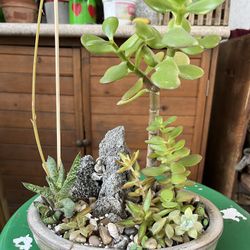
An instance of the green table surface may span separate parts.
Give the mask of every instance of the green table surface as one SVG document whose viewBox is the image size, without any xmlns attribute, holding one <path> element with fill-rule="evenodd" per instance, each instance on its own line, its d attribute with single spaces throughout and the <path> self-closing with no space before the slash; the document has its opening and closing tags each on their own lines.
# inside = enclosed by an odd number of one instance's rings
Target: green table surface
<svg viewBox="0 0 250 250">
<path fill-rule="evenodd" d="M 243 209 L 234 202 L 216 191 L 209 188 L 201 184 L 197 184 L 189 189 L 199 194 L 213 202 L 220 210 L 230 209 L 235 211 L 239 213 L 238 216 L 233 219 L 228 219 L 224 218 L 224 230 L 222 236 L 219 241 L 217 248 L 217 250 L 250 250 L 250 228 L 249 213 Z M 29 200 L 21 207 L 15 213 L 8 222 L 4 228 L 0 236 L 0 250 L 14 250 L 18 249 L 23 250 L 35 250 L 39 249 L 35 243 L 31 232 L 29 229 L 27 222 L 27 212 L 28 208 L 34 199 L 34 197 Z M 15 245 L 13 240 L 18 239 L 23 240 L 19 237 L 25 237 L 29 239 L 31 243 L 26 246 L 21 245 L 24 243 L 19 243 L 19 247 L 15 246 Z"/>
</svg>

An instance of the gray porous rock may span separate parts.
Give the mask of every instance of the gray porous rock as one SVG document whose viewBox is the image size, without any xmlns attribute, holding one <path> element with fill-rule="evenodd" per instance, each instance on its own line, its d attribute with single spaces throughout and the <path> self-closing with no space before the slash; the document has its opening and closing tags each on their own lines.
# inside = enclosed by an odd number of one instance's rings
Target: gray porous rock
<svg viewBox="0 0 250 250">
<path fill-rule="evenodd" d="M 93 173 L 94 173 L 94 168 L 95 162 L 92 156 L 88 155 L 84 156 L 81 160 L 81 166 L 77 174 L 77 178 L 75 184 L 72 189 L 72 195 L 74 199 L 81 199 L 85 200 L 89 198 L 90 197 L 98 197 L 101 185 L 98 181 L 96 181 L 91 178 Z"/>
<path fill-rule="evenodd" d="M 124 199 L 125 197 L 125 191 L 121 189 L 122 185 L 127 182 L 128 178 L 127 173 L 119 174 L 117 172 L 118 169 L 120 169 L 120 165 L 116 162 L 120 159 L 119 153 L 124 153 L 128 154 L 129 152 L 125 142 L 125 130 L 123 126 L 120 126 L 108 131 L 104 138 L 101 142 L 99 146 L 99 159 L 101 159 L 102 163 L 105 167 L 102 181 L 103 181 L 95 207 L 93 213 L 95 217 L 103 216 L 106 214 L 112 213 L 119 216 L 123 218 L 126 216 L 125 211 Z"/>
</svg>

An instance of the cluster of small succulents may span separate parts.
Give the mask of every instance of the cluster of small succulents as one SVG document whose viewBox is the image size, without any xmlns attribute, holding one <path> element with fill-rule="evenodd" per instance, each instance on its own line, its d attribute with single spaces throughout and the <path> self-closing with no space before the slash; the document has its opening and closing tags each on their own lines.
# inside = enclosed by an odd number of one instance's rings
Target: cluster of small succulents
<svg viewBox="0 0 250 250">
<path fill-rule="evenodd" d="M 193 194 L 183 188 L 192 184 L 192 182 L 187 180 L 187 176 L 191 173 L 188 168 L 199 163 L 201 159 L 200 155 L 190 154 L 190 150 L 185 147 L 185 140 L 180 140 L 176 142 L 176 138 L 182 133 L 182 127 L 168 126 L 175 121 L 177 117 L 171 117 L 165 122 L 162 117 L 158 117 L 149 125 L 148 130 L 158 130 L 159 134 L 152 137 L 147 142 L 153 150 L 153 152 L 150 157 L 157 158 L 158 166 L 141 169 L 137 161 L 139 154 L 138 150 L 131 157 L 127 155 L 121 155 L 121 168 L 119 172 L 130 171 L 130 180 L 122 188 L 129 189 L 126 209 L 130 213 L 130 217 L 120 222 L 120 225 L 127 227 L 138 227 L 138 233 L 136 243 L 139 247 L 154 249 L 174 245 L 196 239 L 204 230 L 208 224 L 208 218 L 203 204 L 199 202 Z"/>
</svg>

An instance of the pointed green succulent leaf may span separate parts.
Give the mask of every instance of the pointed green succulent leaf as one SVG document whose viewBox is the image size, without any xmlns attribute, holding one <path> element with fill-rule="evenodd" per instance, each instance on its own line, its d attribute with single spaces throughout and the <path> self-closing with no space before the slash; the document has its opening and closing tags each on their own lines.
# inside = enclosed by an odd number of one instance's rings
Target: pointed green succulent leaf
<svg viewBox="0 0 250 250">
<path fill-rule="evenodd" d="M 183 48 L 198 45 L 198 41 L 190 34 L 184 29 L 181 27 L 175 27 L 167 31 L 162 40 L 162 45 L 163 43 L 166 47 L 179 48 Z"/>
<path fill-rule="evenodd" d="M 47 163 L 48 170 L 48 174 L 51 179 L 55 184 L 58 178 L 58 174 L 56 161 L 52 158 L 52 157 L 48 156 L 47 160 L 46 164 Z"/>
<path fill-rule="evenodd" d="M 135 85 L 128 90 L 122 97 L 121 99 L 122 101 L 126 101 L 130 99 L 134 96 L 142 89 L 143 85 L 143 80 L 141 77 L 135 84 Z"/>
<path fill-rule="evenodd" d="M 225 1 L 226 0 L 201 0 L 197 1 L 194 1 L 188 5 L 186 9 L 187 11 L 187 12 L 199 15 L 203 15 L 208 13 L 215 9 Z"/>
<path fill-rule="evenodd" d="M 147 230 L 147 223 L 145 220 L 140 226 L 138 232 L 138 237 L 139 243 L 145 235 Z"/>
<path fill-rule="evenodd" d="M 61 189 L 65 180 L 65 170 L 63 164 L 61 164 L 60 168 L 59 166 L 58 174 L 58 178 L 56 184 L 57 188 L 60 189 Z"/>
<path fill-rule="evenodd" d="M 154 223 L 151 229 L 153 235 L 155 235 L 159 233 L 165 225 L 165 224 L 167 220 L 166 216 L 165 218 L 162 218 Z"/>
<path fill-rule="evenodd" d="M 194 239 L 196 239 L 198 236 L 197 230 L 195 228 L 191 228 L 187 233 L 188 233 L 188 236 Z"/>
<path fill-rule="evenodd" d="M 179 72 L 178 66 L 176 64 L 173 58 L 168 57 L 168 58 L 163 61 L 159 64 L 158 64 L 156 68 L 156 72 L 153 73 L 151 77 L 151 79 L 153 82 L 153 84 L 161 89 L 175 89 L 180 86 L 180 80 L 178 76 Z"/>
<path fill-rule="evenodd" d="M 143 208 L 144 212 L 148 212 L 150 208 L 152 198 L 152 194 L 151 189 L 149 189 L 146 196 L 144 201 L 143 204 Z"/>
<path fill-rule="evenodd" d="M 195 65 L 180 65 L 179 67 L 178 65 L 179 71 L 179 76 L 184 79 L 190 80 L 194 80 L 202 77 L 204 73 L 203 69 Z"/>
<path fill-rule="evenodd" d="M 179 164 L 181 164 L 186 167 L 190 167 L 196 165 L 202 160 L 202 156 L 201 156 L 197 154 L 194 154 L 187 156 L 178 161 Z"/>
<path fill-rule="evenodd" d="M 172 224 L 166 224 L 165 229 L 165 233 L 169 240 L 170 239 L 174 236 L 174 230 L 172 226 L 170 225 Z"/>
<path fill-rule="evenodd" d="M 221 39 L 221 37 L 216 35 L 208 35 L 210 36 L 205 36 L 205 37 L 199 40 L 199 44 L 206 49 L 210 49 L 215 47 L 220 43 Z"/>
<path fill-rule="evenodd" d="M 73 186 L 75 182 L 77 177 L 77 173 L 80 167 L 80 163 L 81 157 L 80 152 L 76 157 L 68 173 L 61 189 L 58 193 L 57 196 L 58 200 L 65 199 L 63 198 L 68 198 L 69 196 L 70 191 Z"/>
<path fill-rule="evenodd" d="M 133 219 L 134 218 L 129 218 L 118 222 L 118 224 L 124 227 L 129 227 L 127 228 L 134 227 L 136 224 Z"/>
<path fill-rule="evenodd" d="M 142 207 L 142 206 L 136 204 L 130 201 L 128 201 L 127 204 L 127 208 L 128 210 L 134 218 L 141 218 L 141 220 L 144 216 L 144 213 Z"/>
<path fill-rule="evenodd" d="M 185 48 L 181 48 L 181 52 L 182 51 L 187 54 L 190 55 L 194 55 L 201 54 L 204 50 L 201 46 L 197 45 L 198 46 L 194 46 Z"/>
<path fill-rule="evenodd" d="M 52 178 L 51 178 L 48 176 L 46 176 L 46 180 L 52 193 L 55 195 L 58 191 L 58 190 L 55 183 L 53 182 Z"/>
<path fill-rule="evenodd" d="M 128 67 L 126 62 L 122 62 L 118 65 L 116 65 L 111 67 L 107 70 L 102 78 L 101 78 L 100 82 L 104 84 L 113 82 L 119 80 L 128 75 L 129 71 Z"/>
<path fill-rule="evenodd" d="M 116 51 L 115 50 L 111 44 L 107 41 L 97 36 L 90 34 L 84 34 L 81 38 L 81 42 L 84 47 L 90 52 L 96 54 L 112 53 Z"/>
<path fill-rule="evenodd" d="M 116 17 L 109 17 L 105 19 L 102 25 L 102 29 L 103 31 L 109 39 L 109 40 L 113 40 L 115 34 L 119 25 L 119 21 L 118 20 Z"/>
<path fill-rule="evenodd" d="M 53 195 L 50 189 L 48 188 L 50 187 L 42 187 L 28 183 L 23 182 L 22 184 L 23 184 L 25 188 L 33 192 L 45 197 L 45 198 L 50 199 L 54 196 Z"/>
</svg>

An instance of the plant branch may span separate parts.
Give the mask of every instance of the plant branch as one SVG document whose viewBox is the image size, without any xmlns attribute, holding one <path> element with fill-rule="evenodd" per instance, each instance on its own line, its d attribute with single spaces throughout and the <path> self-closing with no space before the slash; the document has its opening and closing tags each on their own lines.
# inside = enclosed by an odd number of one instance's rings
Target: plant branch
<svg viewBox="0 0 250 250">
<path fill-rule="evenodd" d="M 149 115 L 149 120 L 148 124 L 149 124 L 154 121 L 157 116 L 159 116 L 160 104 L 160 92 L 156 92 L 150 91 L 149 96 L 150 100 Z M 149 157 L 153 152 L 149 144 L 147 147 L 147 159 L 146 166 L 148 167 L 152 167 L 156 166 L 157 162 L 157 160 Z M 148 134 L 148 140 L 149 140 L 153 137 L 151 136 L 155 136 L 159 133 L 156 131 L 149 131 Z"/>
<path fill-rule="evenodd" d="M 116 49 L 118 57 L 123 61 L 127 62 L 128 68 L 138 76 L 138 77 L 143 78 L 144 82 L 149 90 L 154 92 L 158 92 L 159 90 L 159 88 L 155 86 L 151 80 L 144 72 L 139 69 L 141 68 L 136 67 L 135 64 L 128 59 L 123 52 L 118 52 L 119 47 L 117 45 L 115 42 L 112 42 L 113 47 Z"/>
<path fill-rule="evenodd" d="M 35 138 L 40 157 L 42 162 L 42 166 L 46 174 L 48 175 L 48 171 L 47 166 L 45 159 L 40 141 L 40 139 L 37 126 L 36 117 L 35 105 L 36 97 L 36 76 L 37 64 L 38 46 L 39 42 L 40 26 L 41 21 L 43 4 L 44 0 L 41 0 L 40 2 L 38 16 L 37 22 L 37 26 L 35 42 L 34 54 L 33 65 L 32 84 L 32 118 L 31 120 L 33 128 Z"/>
</svg>

